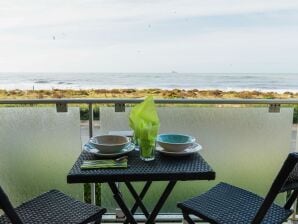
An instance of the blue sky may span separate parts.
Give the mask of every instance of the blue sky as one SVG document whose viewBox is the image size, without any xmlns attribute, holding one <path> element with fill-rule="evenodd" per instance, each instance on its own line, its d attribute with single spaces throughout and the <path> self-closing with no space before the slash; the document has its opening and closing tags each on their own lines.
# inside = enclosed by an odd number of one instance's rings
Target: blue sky
<svg viewBox="0 0 298 224">
<path fill-rule="evenodd" d="M 64 0 L 39 0 L 11 0 L 9 1 L 0 1 L 0 72 L 152 72 L 169 72 L 173 71 L 186 72 L 298 72 L 297 54 L 298 48 L 298 1 L 278 0 L 243 0 L 239 1 L 217 0 L 143 0 L 108 0 L 104 1 L 98 0 Z"/>
</svg>

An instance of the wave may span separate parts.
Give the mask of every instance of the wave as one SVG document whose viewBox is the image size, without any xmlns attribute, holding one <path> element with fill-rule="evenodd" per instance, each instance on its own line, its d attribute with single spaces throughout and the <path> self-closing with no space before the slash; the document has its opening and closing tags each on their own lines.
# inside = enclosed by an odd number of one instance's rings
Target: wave
<svg viewBox="0 0 298 224">
<path fill-rule="evenodd" d="M 13 89 L 30 90 L 34 89 L 39 90 L 43 89 L 47 90 L 54 89 L 73 89 L 77 90 L 96 89 L 153 89 L 155 88 L 168 90 L 173 89 L 184 89 L 188 90 L 192 89 L 205 90 L 240 91 L 283 92 L 298 92 L 298 74 L 287 74 L 283 73 L 277 74 L 270 74 L 266 73 L 262 74 L 239 73 L 235 74 L 201 73 L 119 73 L 0 73 L 0 89 L 5 89 L 9 90 Z"/>
</svg>

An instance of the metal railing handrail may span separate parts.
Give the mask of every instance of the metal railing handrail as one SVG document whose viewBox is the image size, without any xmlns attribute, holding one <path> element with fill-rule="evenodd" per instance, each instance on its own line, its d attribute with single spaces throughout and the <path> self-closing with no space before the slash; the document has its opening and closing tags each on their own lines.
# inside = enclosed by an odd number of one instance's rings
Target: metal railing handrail
<svg viewBox="0 0 298 224">
<path fill-rule="evenodd" d="M 134 104 L 142 102 L 143 100 L 142 98 L 136 99 L 138 98 L 64 98 L 58 99 L 52 98 L 54 99 L 4 99 L 0 100 L 0 104 L 54 104 L 58 103 L 67 104 L 111 104 L 124 103 Z M 155 103 L 162 104 L 298 104 L 298 97 L 293 99 L 155 99 Z"/>
</svg>

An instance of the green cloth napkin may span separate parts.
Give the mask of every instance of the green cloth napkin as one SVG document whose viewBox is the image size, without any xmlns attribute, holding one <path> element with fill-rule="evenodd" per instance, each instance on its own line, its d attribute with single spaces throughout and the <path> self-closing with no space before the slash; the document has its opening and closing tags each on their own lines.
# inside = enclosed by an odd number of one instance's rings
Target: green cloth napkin
<svg viewBox="0 0 298 224">
<path fill-rule="evenodd" d="M 129 123 L 130 127 L 134 130 L 134 136 L 142 149 L 147 149 L 149 150 L 145 150 L 148 155 L 152 154 L 151 152 L 152 146 L 156 145 L 155 144 L 155 139 L 158 133 L 160 125 L 160 123 L 156 108 L 153 97 L 149 96 L 141 103 L 132 108 L 129 117 Z"/>
<path fill-rule="evenodd" d="M 82 168 L 80 169 L 101 169 L 118 168 L 126 168 L 128 167 L 127 162 L 127 160 L 118 161 L 112 160 L 85 160 L 80 167 Z"/>
</svg>

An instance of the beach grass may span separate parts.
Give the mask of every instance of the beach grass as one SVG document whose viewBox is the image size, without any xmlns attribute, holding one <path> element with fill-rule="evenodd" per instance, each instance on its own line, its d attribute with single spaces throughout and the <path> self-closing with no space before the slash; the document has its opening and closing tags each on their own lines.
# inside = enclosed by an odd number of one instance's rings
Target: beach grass
<svg viewBox="0 0 298 224">
<path fill-rule="evenodd" d="M 277 99 L 298 98 L 298 93 L 290 92 L 279 93 L 275 92 L 247 91 L 232 91 L 210 90 L 206 90 L 190 89 L 192 90 L 178 89 L 167 90 L 159 89 L 100 89 L 78 90 L 73 90 L 69 89 L 65 90 L 58 89 L 46 90 L 17 90 L 0 90 L 0 99 L 32 99 L 61 98 L 141 98 L 146 96 L 151 95 L 157 98 L 165 98 L 169 99 L 174 98 L 198 98 L 202 99 L 219 98 L 259 99 Z"/>
</svg>

